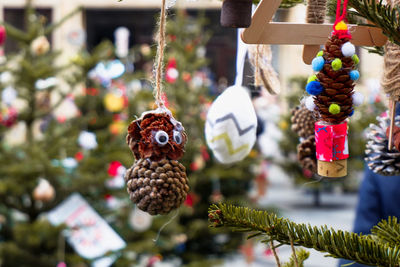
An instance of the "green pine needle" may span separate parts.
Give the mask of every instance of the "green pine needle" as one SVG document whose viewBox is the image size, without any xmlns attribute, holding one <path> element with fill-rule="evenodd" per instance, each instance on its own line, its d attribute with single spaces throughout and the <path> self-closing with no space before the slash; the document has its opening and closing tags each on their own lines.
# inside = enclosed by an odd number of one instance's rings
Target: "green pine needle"
<svg viewBox="0 0 400 267">
<path fill-rule="evenodd" d="M 348 259 L 362 264 L 378 266 L 386 266 L 390 267 L 399 266 L 400 262 L 400 247 L 395 243 L 398 237 L 390 239 L 387 237 L 393 232 L 400 233 L 399 226 L 396 220 L 390 220 L 386 224 L 382 222 L 379 229 L 380 238 L 387 242 L 380 241 L 369 235 L 360 235 L 345 231 L 330 229 L 326 226 L 319 227 L 303 224 L 297 224 L 285 218 L 278 218 L 275 214 L 271 214 L 265 211 L 259 211 L 243 207 L 237 207 L 232 205 L 221 204 L 217 205 L 212 205 L 209 209 L 209 220 L 213 227 L 230 227 L 236 230 L 249 232 L 256 236 L 261 236 L 289 245 L 291 238 L 295 246 L 301 246 L 314 249 L 321 252 L 327 252 L 331 257 Z"/>
</svg>

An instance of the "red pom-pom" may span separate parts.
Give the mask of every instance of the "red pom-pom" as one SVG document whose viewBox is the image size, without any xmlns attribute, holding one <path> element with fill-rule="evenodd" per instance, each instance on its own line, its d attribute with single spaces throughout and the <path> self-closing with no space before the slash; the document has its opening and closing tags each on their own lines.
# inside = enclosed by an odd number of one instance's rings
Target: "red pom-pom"
<svg viewBox="0 0 400 267">
<path fill-rule="evenodd" d="M 110 163 L 108 170 L 108 174 L 112 177 L 116 176 L 118 173 L 118 168 L 123 165 L 121 163 L 117 161 L 114 161 Z"/>
</svg>

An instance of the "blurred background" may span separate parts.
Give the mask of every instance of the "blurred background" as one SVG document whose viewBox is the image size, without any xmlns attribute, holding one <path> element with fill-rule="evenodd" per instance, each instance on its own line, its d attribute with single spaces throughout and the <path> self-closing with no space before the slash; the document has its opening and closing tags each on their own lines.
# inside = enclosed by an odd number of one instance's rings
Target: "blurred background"
<svg viewBox="0 0 400 267">
<path fill-rule="evenodd" d="M 219 26 L 221 1 L 191 1 L 179 0 L 169 12 L 167 28 L 167 47 L 165 59 L 165 99 L 168 107 L 186 128 L 189 140 L 182 163 L 186 166 L 191 189 L 185 202 L 178 212 L 163 216 L 151 216 L 135 207 L 125 190 L 124 173 L 135 161 L 125 141 L 126 130 L 129 123 L 143 112 L 154 107 L 152 76 L 156 46 L 154 41 L 160 2 L 155 0 L 65 0 L 0 0 L 0 22 L 6 22 L 7 38 L 1 49 L 0 78 L 1 103 L 0 108 L 0 266 L 204 266 L 275 266 L 274 253 L 265 245 L 245 238 L 242 234 L 208 227 L 207 212 L 209 205 L 223 201 L 276 212 L 293 220 L 345 230 L 352 230 L 358 191 L 364 168 L 365 129 L 386 109 L 380 90 L 383 60 L 380 55 L 358 48 L 361 78 L 356 88 L 365 95 L 365 102 L 351 118 L 349 135 L 350 159 L 348 176 L 340 179 L 319 179 L 298 164 L 296 148 L 300 140 L 291 129 L 292 109 L 299 105 L 311 67 L 302 62 L 302 46 L 271 46 L 271 64 L 278 75 L 280 86 L 279 94 L 272 95 L 254 85 L 253 69 L 248 59 L 245 64 L 244 85 L 250 89 L 258 120 L 257 143 L 247 158 L 235 164 L 222 165 L 217 162 L 205 142 L 204 127 L 207 111 L 213 100 L 226 88 L 234 83 L 236 75 L 237 30 Z M 305 22 L 306 5 L 301 3 L 290 8 L 279 8 L 273 20 Z M 337 260 L 312 252 L 306 266 L 337 266 Z M 277 249 L 282 260 L 289 258 L 291 249 L 283 247 Z"/>
</svg>

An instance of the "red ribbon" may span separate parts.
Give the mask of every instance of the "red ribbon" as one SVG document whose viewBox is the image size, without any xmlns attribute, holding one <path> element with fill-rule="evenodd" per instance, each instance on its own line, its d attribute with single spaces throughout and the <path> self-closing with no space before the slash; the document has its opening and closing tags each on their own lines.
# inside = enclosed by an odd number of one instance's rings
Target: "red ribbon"
<svg viewBox="0 0 400 267">
<path fill-rule="evenodd" d="M 347 10 L 348 0 L 343 0 L 343 10 L 341 10 L 341 0 L 337 0 L 336 17 L 335 22 L 333 26 L 333 34 L 337 35 L 339 38 L 344 39 L 342 38 L 347 38 L 351 39 L 352 36 L 348 30 L 349 29 L 343 30 L 337 30 L 336 27 L 340 22 L 344 22 L 346 20 Z"/>
</svg>

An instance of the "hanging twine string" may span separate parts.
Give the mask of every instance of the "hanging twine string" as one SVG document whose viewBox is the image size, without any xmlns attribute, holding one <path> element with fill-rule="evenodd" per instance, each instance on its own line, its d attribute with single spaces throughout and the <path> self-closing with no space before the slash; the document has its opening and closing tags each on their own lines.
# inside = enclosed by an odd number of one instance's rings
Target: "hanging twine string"
<svg viewBox="0 0 400 267">
<path fill-rule="evenodd" d="M 384 70 L 383 77 L 381 82 L 384 92 L 389 95 L 389 98 L 396 101 L 400 98 L 400 46 L 388 41 L 385 46 L 384 65 Z M 392 1 L 388 0 L 388 4 L 392 6 L 396 6 L 400 4 L 400 0 L 394 0 Z"/>
<path fill-rule="evenodd" d="M 306 22 L 309 23 L 317 24 L 321 24 L 324 22 L 326 13 L 326 5 L 327 1 L 325 0 L 308 0 L 307 9 L 307 13 Z"/>
<path fill-rule="evenodd" d="M 166 41 L 166 0 L 162 0 L 162 2 L 159 23 L 159 28 L 157 36 L 158 45 L 157 46 L 157 51 L 154 69 L 155 69 L 155 87 L 154 92 L 155 102 L 158 107 L 161 108 L 165 107 L 164 99 L 163 101 L 162 97 L 163 89 L 162 80 L 164 69 L 163 71 L 163 66 Z"/>
</svg>

